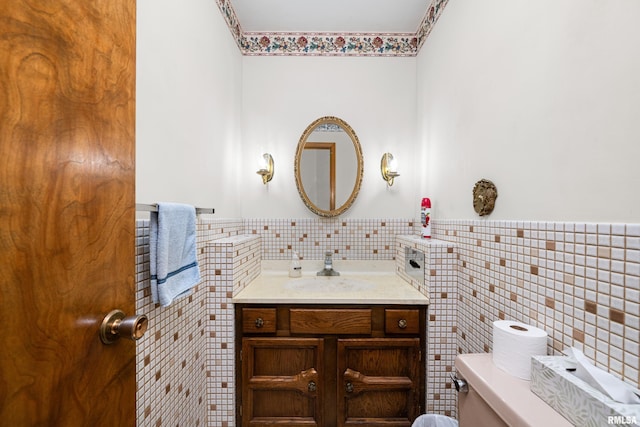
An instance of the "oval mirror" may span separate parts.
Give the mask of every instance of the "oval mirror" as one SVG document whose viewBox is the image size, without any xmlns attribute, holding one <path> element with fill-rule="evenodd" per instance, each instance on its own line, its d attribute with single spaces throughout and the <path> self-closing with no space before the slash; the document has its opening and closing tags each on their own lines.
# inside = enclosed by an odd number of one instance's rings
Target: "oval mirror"
<svg viewBox="0 0 640 427">
<path fill-rule="evenodd" d="M 360 189 L 363 173 L 363 162 L 361 146 L 353 129 L 344 121 L 336 117 L 326 116 L 316 120 L 305 129 L 299 141 L 295 157 L 294 170 L 298 192 L 306 206 L 313 212 L 320 216 L 331 217 L 339 215 L 348 209 L 353 203 Z"/>
</svg>

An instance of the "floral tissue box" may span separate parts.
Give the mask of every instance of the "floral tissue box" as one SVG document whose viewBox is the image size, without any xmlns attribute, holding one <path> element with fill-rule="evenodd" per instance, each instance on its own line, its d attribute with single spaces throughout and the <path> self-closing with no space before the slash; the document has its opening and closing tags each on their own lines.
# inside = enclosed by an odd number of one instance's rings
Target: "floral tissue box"
<svg viewBox="0 0 640 427">
<path fill-rule="evenodd" d="M 640 426 L 640 405 L 618 403 L 566 370 L 570 365 L 568 357 L 562 356 L 532 356 L 532 363 L 530 389 L 535 394 L 561 414 L 575 426 L 598 427 L 611 425 Z"/>
</svg>

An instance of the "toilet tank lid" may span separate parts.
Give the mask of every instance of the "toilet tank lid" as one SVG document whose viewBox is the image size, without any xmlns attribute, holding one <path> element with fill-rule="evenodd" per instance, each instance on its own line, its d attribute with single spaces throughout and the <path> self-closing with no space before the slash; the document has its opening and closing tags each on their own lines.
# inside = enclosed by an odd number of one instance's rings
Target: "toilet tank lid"
<svg viewBox="0 0 640 427">
<path fill-rule="evenodd" d="M 559 413 L 533 393 L 530 389 L 530 382 L 513 376 L 495 366 L 493 362 L 491 353 L 479 353 L 475 354 L 463 354 L 456 357 L 455 364 L 457 375 L 465 380 L 508 425 L 515 426 L 528 426 L 533 427 L 547 425 L 557 427 L 572 427 L 570 423 Z"/>
</svg>

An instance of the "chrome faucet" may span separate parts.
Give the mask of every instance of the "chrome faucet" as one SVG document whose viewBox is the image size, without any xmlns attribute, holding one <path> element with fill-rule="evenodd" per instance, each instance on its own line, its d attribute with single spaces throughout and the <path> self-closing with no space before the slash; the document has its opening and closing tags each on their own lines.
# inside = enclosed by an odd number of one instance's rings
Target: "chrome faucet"
<svg viewBox="0 0 640 427">
<path fill-rule="evenodd" d="M 317 272 L 317 276 L 338 276 L 341 274 L 333 269 L 332 260 L 332 252 L 330 251 L 326 251 L 325 254 L 324 263 L 324 267 L 322 271 Z"/>
</svg>

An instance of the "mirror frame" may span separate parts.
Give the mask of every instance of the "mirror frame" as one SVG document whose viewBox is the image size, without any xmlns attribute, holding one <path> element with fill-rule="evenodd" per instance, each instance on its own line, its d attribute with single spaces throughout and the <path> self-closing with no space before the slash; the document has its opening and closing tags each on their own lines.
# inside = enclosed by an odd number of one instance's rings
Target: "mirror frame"
<svg viewBox="0 0 640 427">
<path fill-rule="evenodd" d="M 334 217 L 340 215 L 352 206 L 360 190 L 364 171 L 362 151 L 359 140 L 353 129 L 342 119 L 332 116 L 324 116 L 311 123 L 305 130 L 300 138 L 296 152 L 294 164 L 294 171 L 297 189 L 301 198 L 309 210 L 318 215 L 324 217 Z M 340 126 L 347 134 L 350 138 L 353 144 L 357 161 L 356 179 L 351 194 L 345 203 L 335 209 L 327 210 L 321 209 L 314 204 L 309 198 L 304 189 L 300 169 L 300 165 L 303 151 L 308 138 L 315 129 L 321 124 L 334 124 Z"/>
</svg>

